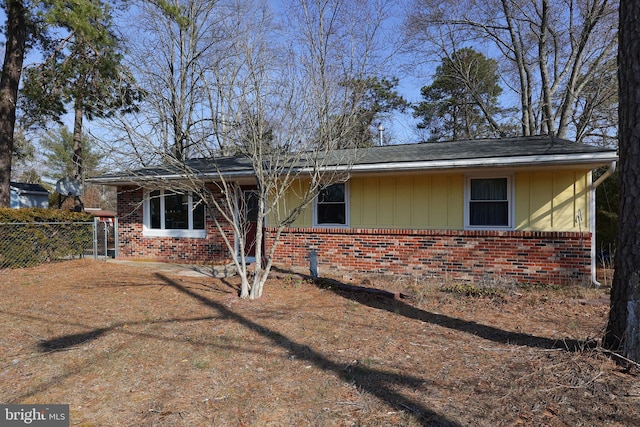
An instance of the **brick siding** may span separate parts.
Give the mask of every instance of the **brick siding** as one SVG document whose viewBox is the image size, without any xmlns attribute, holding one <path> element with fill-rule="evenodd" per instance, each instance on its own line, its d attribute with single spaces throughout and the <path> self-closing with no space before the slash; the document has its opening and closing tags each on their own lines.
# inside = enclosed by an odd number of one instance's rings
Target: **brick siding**
<svg viewBox="0 0 640 427">
<path fill-rule="evenodd" d="M 317 251 L 320 274 L 330 271 L 415 275 L 445 279 L 472 280 L 506 280 L 522 283 L 537 283 L 554 284 L 585 283 L 591 279 L 591 233 L 565 232 L 473 231 L 315 228 L 303 229 L 290 228 L 283 231 L 276 252 L 276 263 L 287 266 L 304 267 L 309 265 L 308 255 L 310 250 Z M 266 232 L 267 248 L 272 244 L 276 229 L 270 227 Z"/>
<path fill-rule="evenodd" d="M 214 263 L 229 261 L 232 257 L 207 211 L 206 218 L 206 238 L 145 237 L 143 235 L 143 212 L 142 203 L 144 191 L 141 187 L 119 187 L 117 196 L 118 216 L 118 258 L 125 258 L 151 260 L 169 262 L 197 263 L 199 262 Z M 230 227 L 225 232 L 233 243 L 233 234 Z"/>
<path fill-rule="evenodd" d="M 591 277 L 591 233 L 564 232 L 475 231 L 316 228 L 289 228 L 282 232 L 274 263 L 291 267 L 309 267 L 309 250 L 317 250 L 320 272 L 370 273 L 414 275 L 444 279 L 477 280 L 496 279 L 527 283 L 563 284 L 588 282 Z M 119 257 L 176 262 L 225 262 L 232 258 L 208 213 L 206 221 L 207 237 L 203 239 L 191 238 L 144 237 L 142 229 L 143 219 L 142 205 L 143 189 L 138 187 L 118 187 Z M 267 228 L 264 233 L 267 250 L 272 244 L 276 228 Z M 233 234 L 229 227 L 225 232 L 232 242 Z"/>
</svg>

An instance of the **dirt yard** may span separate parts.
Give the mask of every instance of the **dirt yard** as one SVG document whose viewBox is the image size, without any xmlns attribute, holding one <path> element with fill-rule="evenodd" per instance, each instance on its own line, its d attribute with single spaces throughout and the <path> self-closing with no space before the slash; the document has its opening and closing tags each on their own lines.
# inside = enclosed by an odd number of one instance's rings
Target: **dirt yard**
<svg viewBox="0 0 640 427">
<path fill-rule="evenodd" d="M 416 282 L 408 279 L 380 282 L 372 278 L 353 281 L 349 284 L 390 289 L 413 295 L 411 299 L 394 299 L 312 283 L 292 273 L 278 272 L 266 286 L 263 299 L 252 302 L 237 298 L 238 280 L 187 276 L 181 271 L 97 261 L 74 261 L 28 269 L 1 271 L 0 403 L 69 403 L 72 425 L 91 426 L 487 426 L 506 425 L 565 426 L 627 426 L 640 424 L 640 382 L 635 368 L 627 371 L 587 341 L 601 337 L 608 310 L 608 290 L 501 287 L 497 290 Z"/>
</svg>

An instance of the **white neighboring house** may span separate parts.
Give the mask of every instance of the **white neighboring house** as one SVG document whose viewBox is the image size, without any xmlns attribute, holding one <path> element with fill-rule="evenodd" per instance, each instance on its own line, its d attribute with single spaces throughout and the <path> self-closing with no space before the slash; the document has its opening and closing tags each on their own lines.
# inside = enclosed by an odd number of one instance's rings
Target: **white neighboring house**
<svg viewBox="0 0 640 427">
<path fill-rule="evenodd" d="M 49 191 L 39 184 L 24 183 L 10 182 L 10 207 L 15 209 L 22 208 L 48 208 L 48 203 Z"/>
</svg>

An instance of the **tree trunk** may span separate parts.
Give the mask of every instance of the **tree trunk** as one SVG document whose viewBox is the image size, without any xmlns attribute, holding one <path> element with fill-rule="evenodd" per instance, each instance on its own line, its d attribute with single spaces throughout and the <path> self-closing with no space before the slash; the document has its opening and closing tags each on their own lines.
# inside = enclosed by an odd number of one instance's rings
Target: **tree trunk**
<svg viewBox="0 0 640 427">
<path fill-rule="evenodd" d="M 566 138 L 574 110 L 575 100 L 581 95 L 587 82 L 592 81 L 594 74 L 594 68 L 584 70 L 582 66 L 589 40 L 593 37 L 593 30 L 597 23 L 604 19 L 605 12 L 607 8 L 607 0 L 605 0 L 600 3 L 593 2 L 586 14 L 585 23 L 579 36 L 575 48 L 575 57 L 567 83 L 562 102 L 558 108 L 559 114 L 559 120 L 558 129 L 556 135 L 560 138 Z M 586 113 L 582 114 L 588 121 L 593 115 L 593 108 L 587 103 L 583 109 Z M 579 143 L 582 138 L 582 132 L 578 124 L 575 139 Z"/>
<path fill-rule="evenodd" d="M 534 128 L 533 123 L 531 105 L 530 80 L 523 55 L 524 51 L 522 44 L 515 30 L 515 26 L 511 9 L 507 0 L 502 0 L 502 6 L 509 32 L 512 44 L 514 46 L 513 53 L 518 70 L 519 77 L 520 89 L 521 116 L 522 136 L 530 136 Z"/>
<path fill-rule="evenodd" d="M 549 28 L 549 9 L 547 0 L 542 0 L 541 13 L 540 33 L 538 41 L 538 63 L 541 80 L 542 90 L 542 104 L 541 108 L 542 116 L 541 123 L 542 129 L 542 133 L 553 136 L 555 135 L 555 129 L 553 111 L 552 86 L 548 68 L 548 51 L 547 40 Z"/>
<path fill-rule="evenodd" d="M 74 175 L 75 180 L 83 184 L 83 164 L 82 141 L 83 111 L 81 100 L 76 99 L 75 104 L 76 104 L 74 121 L 73 142 L 73 153 L 72 160 L 75 168 Z M 85 208 L 79 194 L 74 197 L 74 210 L 80 212 Z"/>
<path fill-rule="evenodd" d="M 22 0 L 6 0 L 6 7 L 7 20 L 6 25 L 6 34 L 5 53 L 2 71 L 0 78 L 0 207 L 10 207 L 10 184 L 14 134 L 16 115 L 16 106 L 19 83 L 21 75 L 26 46 L 27 28 L 26 10 Z"/>
<path fill-rule="evenodd" d="M 250 286 L 247 274 L 247 271 L 246 264 L 243 259 L 241 270 L 240 268 L 239 270 L 239 274 L 241 278 L 241 287 L 240 298 L 244 299 L 249 298 Z"/>
<path fill-rule="evenodd" d="M 258 201 L 258 211 L 256 221 L 256 232 L 254 245 L 255 251 L 255 264 L 253 281 L 250 294 L 250 299 L 256 299 L 261 298 L 263 288 L 268 272 L 263 269 L 263 231 L 265 205 L 264 201 L 267 196 L 260 190 Z"/>
<path fill-rule="evenodd" d="M 640 363 L 640 167 L 640 0 L 620 1 L 619 60 L 619 166 L 620 198 L 618 232 L 618 237 L 615 258 L 615 270 L 611 294 L 611 304 L 608 324 L 603 341 L 603 346 L 613 350 L 621 350 L 624 356 Z"/>
</svg>

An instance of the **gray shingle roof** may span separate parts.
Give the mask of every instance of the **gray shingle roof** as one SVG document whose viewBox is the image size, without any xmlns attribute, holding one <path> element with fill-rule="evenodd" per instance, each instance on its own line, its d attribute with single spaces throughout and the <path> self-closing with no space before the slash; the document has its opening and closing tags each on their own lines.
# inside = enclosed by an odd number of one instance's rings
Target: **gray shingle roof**
<svg viewBox="0 0 640 427">
<path fill-rule="evenodd" d="M 10 182 L 10 187 L 21 193 L 44 194 L 49 194 L 49 191 L 40 184 L 28 183 Z"/>
<path fill-rule="evenodd" d="M 593 146 L 545 136 L 508 138 L 431 143 L 421 143 L 372 147 L 367 149 L 349 150 L 337 150 L 330 153 L 321 163 L 326 167 L 347 165 L 355 172 L 359 171 L 394 170 L 425 170 L 441 168 L 457 168 L 487 166 L 507 166 L 567 164 L 587 164 L 592 166 L 603 165 L 617 159 L 616 150 L 612 148 Z M 253 176 L 253 170 L 249 159 L 241 157 L 225 157 L 216 159 L 191 159 L 186 162 L 186 166 L 195 174 L 205 176 L 215 176 L 219 173 L 229 176 Z M 112 183 L 129 181 L 133 182 L 150 178 L 159 178 L 170 179 L 179 177 L 184 174 L 177 168 L 161 166 L 133 171 L 103 175 L 89 180 L 95 182 Z"/>
<path fill-rule="evenodd" d="M 608 152 L 615 151 L 615 149 L 599 147 L 584 144 L 580 144 L 566 140 L 546 137 L 521 137 L 515 138 L 477 140 L 465 140 L 461 141 L 396 145 L 376 147 L 365 153 L 358 159 L 357 164 L 370 163 L 409 162 L 420 161 L 449 160 L 472 159 L 503 157 L 582 154 Z"/>
</svg>

